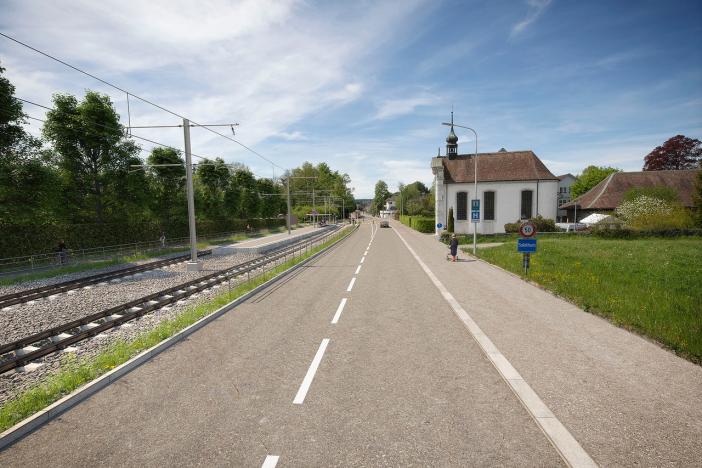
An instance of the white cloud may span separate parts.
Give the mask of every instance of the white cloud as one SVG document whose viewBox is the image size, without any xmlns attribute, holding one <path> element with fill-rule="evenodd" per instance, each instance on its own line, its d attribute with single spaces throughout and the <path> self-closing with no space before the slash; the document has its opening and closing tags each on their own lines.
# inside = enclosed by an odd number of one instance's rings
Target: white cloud
<svg viewBox="0 0 702 468">
<path fill-rule="evenodd" d="M 551 0 L 526 0 L 529 8 L 526 17 L 512 27 L 510 35 L 513 37 L 520 34 L 531 24 L 538 19 L 551 2 Z"/>
<path fill-rule="evenodd" d="M 314 136 L 288 131 L 304 118 L 331 107 L 345 105 L 362 98 L 371 62 L 368 57 L 402 30 L 410 27 L 410 18 L 420 5 L 419 1 L 396 4 L 339 4 L 315 5 L 295 0 L 247 0 L 235 3 L 225 0 L 194 2 L 164 0 L 148 2 L 115 0 L 96 2 L 77 0 L 57 3 L 34 0 L 4 2 L 0 28 L 15 37 L 201 123 L 240 123 L 236 137 L 287 168 L 300 164 L 286 153 L 267 154 L 271 144 L 266 140 L 273 136 L 297 140 Z M 7 69 L 6 76 L 17 86 L 17 95 L 50 105 L 52 92 L 68 92 L 81 96 L 87 88 L 109 93 L 126 124 L 127 118 L 125 95 L 2 38 L 0 51 Z M 221 156 L 230 161 L 238 160 L 269 172 L 270 166 L 234 144 L 203 130 L 192 130 L 193 152 L 210 156 Z M 174 124 L 180 119 L 131 98 L 132 124 Z M 182 132 L 166 130 L 139 130 L 140 134 L 178 147 L 182 147 Z M 229 128 L 220 130 L 230 136 Z"/>
<path fill-rule="evenodd" d="M 287 141 L 302 141 L 307 140 L 307 136 L 306 138 L 301 132 L 297 131 L 292 131 L 294 132 L 280 132 L 275 135 Z"/>
<path fill-rule="evenodd" d="M 376 113 L 373 119 L 381 120 L 413 113 L 418 107 L 431 105 L 436 103 L 437 99 L 436 97 L 428 94 L 422 94 L 422 95 L 399 99 L 389 100 L 385 100 L 379 105 Z"/>
</svg>

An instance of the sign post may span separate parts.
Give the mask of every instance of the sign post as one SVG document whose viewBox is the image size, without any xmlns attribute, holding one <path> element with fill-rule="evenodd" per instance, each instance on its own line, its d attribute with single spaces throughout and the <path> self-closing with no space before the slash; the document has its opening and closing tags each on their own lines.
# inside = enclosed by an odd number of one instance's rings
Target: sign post
<svg viewBox="0 0 702 468">
<path fill-rule="evenodd" d="M 523 254 L 523 267 L 525 275 L 527 276 L 530 265 L 530 254 L 536 252 L 537 248 L 537 240 L 531 238 L 536 235 L 536 226 L 530 221 L 526 221 L 520 225 L 519 232 L 522 237 L 517 240 L 517 251 Z"/>
</svg>

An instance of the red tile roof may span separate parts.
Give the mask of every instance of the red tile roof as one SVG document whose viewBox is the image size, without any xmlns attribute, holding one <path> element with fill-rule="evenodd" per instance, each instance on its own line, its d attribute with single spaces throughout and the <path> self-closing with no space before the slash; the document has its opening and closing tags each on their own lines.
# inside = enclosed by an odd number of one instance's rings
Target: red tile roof
<svg viewBox="0 0 702 468">
<path fill-rule="evenodd" d="M 494 153 L 478 153 L 478 182 L 499 181 L 542 180 L 558 180 L 532 151 L 518 151 L 510 152 L 503 151 Z M 444 178 L 447 183 L 470 183 L 474 181 L 474 154 L 460 155 L 451 160 L 447 157 L 433 158 L 441 160 L 444 170 Z"/>
<path fill-rule="evenodd" d="M 636 187 L 644 187 L 663 186 L 675 188 L 683 206 L 692 207 L 693 203 L 692 197 L 694 192 L 697 170 L 663 170 L 661 171 L 622 172 L 613 173 L 587 192 L 569 203 L 563 205 L 561 209 L 573 208 L 576 203 L 579 209 L 606 210 L 614 210 L 622 201 L 625 193 L 630 189 Z"/>
</svg>

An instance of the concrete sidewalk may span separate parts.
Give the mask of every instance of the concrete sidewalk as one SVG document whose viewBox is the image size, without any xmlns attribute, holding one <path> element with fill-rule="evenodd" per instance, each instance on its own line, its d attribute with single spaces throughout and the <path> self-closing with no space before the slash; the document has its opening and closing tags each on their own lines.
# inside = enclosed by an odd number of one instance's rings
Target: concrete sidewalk
<svg viewBox="0 0 702 468">
<path fill-rule="evenodd" d="M 645 339 L 622 329 L 518 278 L 486 263 L 477 261 L 445 262 L 447 247 L 430 235 L 422 234 L 393 221 L 392 228 L 398 231 L 445 286 L 596 462 L 603 466 L 700 466 L 702 455 L 702 369 Z"/>
</svg>

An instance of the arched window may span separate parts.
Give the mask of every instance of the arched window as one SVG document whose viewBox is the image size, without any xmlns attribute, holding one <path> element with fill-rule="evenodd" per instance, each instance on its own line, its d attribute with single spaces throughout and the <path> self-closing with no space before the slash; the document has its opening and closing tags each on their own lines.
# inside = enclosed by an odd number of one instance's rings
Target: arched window
<svg viewBox="0 0 702 468">
<path fill-rule="evenodd" d="M 456 220 L 467 220 L 467 192 L 458 192 L 456 196 L 456 208 L 457 206 L 456 215 Z"/>
</svg>

